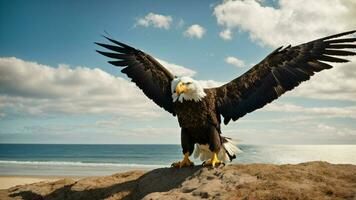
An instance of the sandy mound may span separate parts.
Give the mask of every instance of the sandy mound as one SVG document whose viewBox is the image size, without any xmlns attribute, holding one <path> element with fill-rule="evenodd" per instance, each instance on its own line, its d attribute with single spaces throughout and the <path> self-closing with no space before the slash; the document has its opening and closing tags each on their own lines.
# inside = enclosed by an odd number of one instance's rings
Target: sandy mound
<svg viewBox="0 0 356 200">
<path fill-rule="evenodd" d="M 105 177 L 95 177 L 85 178 L 78 181 L 70 179 L 64 179 L 50 183 L 38 183 L 14 187 L 7 190 L 0 190 L 0 199 L 43 199 L 47 200 L 62 199 L 155 199 L 200 199 L 204 198 L 211 199 L 241 199 L 245 200 L 254 199 L 271 199 L 275 200 L 284 199 L 356 199 L 356 165 L 336 165 L 323 162 L 310 162 L 296 165 L 275 165 L 263 164 L 233 165 L 212 169 L 198 166 L 186 169 L 176 169 L 168 168 L 156 169 L 149 172 L 135 171 L 117 174 Z"/>
</svg>

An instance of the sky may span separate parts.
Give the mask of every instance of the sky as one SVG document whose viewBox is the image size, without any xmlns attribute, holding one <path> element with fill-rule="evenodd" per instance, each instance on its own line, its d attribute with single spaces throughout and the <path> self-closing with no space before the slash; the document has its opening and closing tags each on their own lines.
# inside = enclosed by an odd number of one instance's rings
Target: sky
<svg viewBox="0 0 356 200">
<path fill-rule="evenodd" d="M 102 35 L 107 35 L 152 55 L 177 76 L 191 76 L 206 87 L 216 87 L 241 75 L 279 46 L 295 45 L 340 32 L 356 29 L 356 0 L 294 0 L 196 1 L 93 1 L 38 1 L 0 0 L 0 143 L 123 144 L 180 144 L 180 129 L 176 118 L 158 107 L 151 101 L 115 67 L 107 63 L 107 58 L 96 53 L 94 49 L 101 49 L 93 42 L 106 42 Z M 355 62 L 344 64 L 337 64 L 333 69 L 320 72 L 294 90 L 287 93 L 272 103 L 226 126 L 222 126 L 223 135 L 231 137 L 245 144 L 356 144 L 356 58 L 349 58 Z"/>
</svg>

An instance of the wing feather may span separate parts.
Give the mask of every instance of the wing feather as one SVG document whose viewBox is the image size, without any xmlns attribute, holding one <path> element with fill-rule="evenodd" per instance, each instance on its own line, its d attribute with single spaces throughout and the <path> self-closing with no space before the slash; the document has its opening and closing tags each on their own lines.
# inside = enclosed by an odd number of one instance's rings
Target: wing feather
<svg viewBox="0 0 356 200">
<path fill-rule="evenodd" d="M 209 89 L 216 94 L 218 111 L 224 118 L 224 123 L 227 124 L 230 120 L 234 121 L 248 113 L 260 108 L 273 101 L 286 92 L 298 86 L 301 82 L 309 80 L 315 73 L 333 67 L 325 62 L 345 63 L 350 61 L 337 56 L 355 56 L 356 52 L 344 49 L 356 49 L 356 44 L 352 44 L 356 39 L 353 37 L 349 38 L 335 39 L 335 38 L 347 35 L 354 34 L 356 30 L 326 37 L 296 46 L 279 47 L 258 64 L 239 77 L 220 87 Z"/>
<path fill-rule="evenodd" d="M 128 45 L 104 36 L 109 41 L 114 44 L 94 43 L 112 52 L 108 52 L 96 50 L 98 53 L 110 58 L 116 59 L 112 61 L 107 61 L 111 64 L 115 66 L 123 67 L 124 68 L 120 71 L 125 74 L 143 91 L 146 96 L 152 100 L 158 105 L 174 115 L 175 115 L 173 106 L 173 102 L 170 89 L 171 82 L 174 78 L 174 75 L 169 72 L 169 71 L 150 55 L 144 52 L 134 48 Z"/>
</svg>

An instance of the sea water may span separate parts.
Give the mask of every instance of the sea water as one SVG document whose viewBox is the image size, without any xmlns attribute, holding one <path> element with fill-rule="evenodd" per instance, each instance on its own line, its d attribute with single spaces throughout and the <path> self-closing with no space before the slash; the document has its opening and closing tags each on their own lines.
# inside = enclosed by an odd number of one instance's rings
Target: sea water
<svg viewBox="0 0 356 200">
<path fill-rule="evenodd" d="M 40 175 L 63 176 L 87 176 L 106 175 L 129 170 L 147 170 L 162 167 L 169 167 L 171 163 L 182 159 L 182 154 L 180 145 L 107 145 L 49 144 L 0 144 L 0 175 Z M 356 164 L 356 145 L 238 145 L 243 152 L 232 162 L 245 164 L 252 163 L 292 164 L 310 161 L 324 161 L 337 164 Z M 196 164 L 201 164 L 201 161 L 193 159 Z"/>
</svg>

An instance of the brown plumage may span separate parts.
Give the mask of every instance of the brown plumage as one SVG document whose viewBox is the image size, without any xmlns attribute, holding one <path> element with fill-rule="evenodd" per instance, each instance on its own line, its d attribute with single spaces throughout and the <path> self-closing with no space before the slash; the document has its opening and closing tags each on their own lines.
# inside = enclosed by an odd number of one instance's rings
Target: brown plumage
<svg viewBox="0 0 356 200">
<path fill-rule="evenodd" d="M 106 37 L 110 41 L 117 45 L 112 45 L 97 43 L 96 44 L 113 51 L 113 53 L 98 51 L 97 52 L 107 57 L 116 59 L 118 60 L 113 61 L 109 61 L 110 64 L 117 66 L 124 67 L 121 72 L 126 74 L 145 94 L 148 97 L 152 100 L 158 105 L 174 115 L 175 115 L 173 108 L 170 85 L 174 77 L 169 71 L 162 66 L 159 62 L 149 55 L 137 49 L 135 49 L 127 45 Z"/>
<path fill-rule="evenodd" d="M 280 47 L 274 51 L 263 60 L 241 76 L 218 88 L 211 89 L 216 92 L 217 103 L 220 113 L 224 118 L 224 123 L 227 124 L 231 119 L 234 121 L 248 113 L 260 108 L 277 98 L 287 91 L 291 90 L 302 82 L 308 80 L 315 73 L 323 70 L 332 68 L 332 66 L 323 62 L 349 62 L 347 60 L 333 56 L 347 56 L 356 55 L 355 52 L 340 50 L 341 49 L 355 49 L 356 45 L 351 43 L 356 41 L 356 38 L 338 39 L 334 38 L 355 33 L 355 31 L 351 31 L 319 39 L 293 47 L 289 46 L 283 49 Z"/>
<path fill-rule="evenodd" d="M 171 87 L 172 81 L 176 78 L 170 72 L 151 56 L 139 50 L 109 38 L 106 38 L 116 45 L 95 43 L 114 52 L 112 53 L 97 51 L 101 54 L 116 60 L 108 62 L 114 65 L 123 67 L 122 72 L 128 75 L 144 93 L 158 105 L 174 115 L 177 115 L 179 123 L 182 128 L 182 145 L 184 154 L 188 152 L 189 155 L 193 152 L 195 143 L 202 144 L 208 144 L 211 152 L 219 153 L 221 147 L 228 139 L 221 136 L 220 124 L 222 115 L 226 125 L 232 120 L 234 121 L 248 113 L 260 108 L 264 106 L 280 96 L 287 91 L 291 90 L 297 86 L 302 82 L 308 80 L 315 73 L 333 67 L 325 62 L 349 62 L 343 58 L 339 58 L 339 56 L 354 56 L 356 53 L 349 50 L 356 49 L 355 37 L 340 39 L 334 39 L 339 37 L 355 33 L 356 31 L 350 31 L 319 39 L 293 47 L 278 48 L 270 54 L 258 64 L 239 77 L 222 86 L 208 89 L 203 89 L 206 95 L 201 99 L 197 101 L 193 100 L 174 101 L 172 95 Z M 180 164 L 181 167 L 184 163 L 189 166 L 189 160 L 184 159 Z M 236 155 L 231 155 L 226 147 L 224 147 L 231 160 Z M 190 83 L 183 83 L 185 86 Z"/>
</svg>

